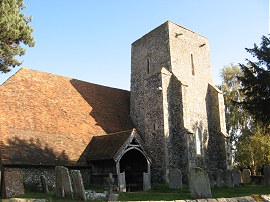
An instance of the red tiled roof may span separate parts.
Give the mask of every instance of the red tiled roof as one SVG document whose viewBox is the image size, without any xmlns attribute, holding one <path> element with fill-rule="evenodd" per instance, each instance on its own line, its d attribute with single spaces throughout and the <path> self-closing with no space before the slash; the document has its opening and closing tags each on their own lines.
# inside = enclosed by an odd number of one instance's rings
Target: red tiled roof
<svg viewBox="0 0 270 202">
<path fill-rule="evenodd" d="M 113 159 L 115 155 L 120 148 L 128 139 L 131 136 L 132 130 L 127 130 L 129 131 L 125 131 L 104 136 L 99 136 L 93 137 L 89 145 L 89 151 L 87 155 L 87 161 L 100 160 L 108 160 Z"/>
<path fill-rule="evenodd" d="M 17 73 L 7 80 L 4 84 L 0 86 L 0 143 L 1 159 L 3 164 L 48 164 L 52 165 L 57 164 L 74 164 L 79 160 L 84 162 L 83 153 L 93 136 L 103 135 L 116 132 L 129 130 L 134 127 L 129 116 L 129 100 L 130 94 L 128 91 L 102 86 L 64 77 L 42 72 L 26 69 L 20 69 Z"/>
</svg>

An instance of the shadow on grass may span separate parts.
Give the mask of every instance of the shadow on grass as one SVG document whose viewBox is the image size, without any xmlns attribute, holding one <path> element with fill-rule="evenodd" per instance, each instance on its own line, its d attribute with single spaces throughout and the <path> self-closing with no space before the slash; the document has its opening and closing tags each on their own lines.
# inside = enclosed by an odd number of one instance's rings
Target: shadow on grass
<svg viewBox="0 0 270 202">
<path fill-rule="evenodd" d="M 142 201 L 157 200 L 155 201 L 164 200 L 177 200 L 192 199 L 189 190 L 188 192 L 188 187 L 184 186 L 182 190 L 170 189 L 167 184 L 154 184 L 151 190 L 144 192 L 134 192 L 120 193 L 119 198 L 120 201 Z M 212 191 L 213 198 L 228 198 L 245 196 L 260 195 L 266 195 L 270 194 L 270 187 L 262 185 L 241 185 L 243 186 L 236 187 L 232 189 L 230 188 L 213 188 Z M 51 197 L 53 202 L 73 202 L 78 200 L 72 200 L 64 199 L 56 197 L 54 192 L 50 192 L 49 194 L 41 193 L 35 193 L 31 192 L 26 194 L 23 198 L 34 198 L 38 199 L 39 198 L 48 199 Z"/>
</svg>

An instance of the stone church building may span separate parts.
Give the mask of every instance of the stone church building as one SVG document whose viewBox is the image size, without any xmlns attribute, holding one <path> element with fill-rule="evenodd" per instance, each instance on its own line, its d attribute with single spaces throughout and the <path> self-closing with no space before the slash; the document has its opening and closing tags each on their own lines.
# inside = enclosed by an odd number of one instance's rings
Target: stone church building
<svg viewBox="0 0 270 202">
<path fill-rule="evenodd" d="M 12 183 L 9 173 L 16 173 L 15 178 L 21 176 L 26 187 L 30 189 L 37 186 L 40 175 L 45 174 L 53 184 L 55 165 L 65 165 L 70 169 L 77 169 L 81 170 L 86 186 L 93 184 L 100 184 L 108 173 L 112 172 L 119 186 L 136 186 L 142 189 L 145 181 L 164 181 L 169 182 L 170 169 L 179 168 L 183 174 L 184 181 L 188 181 L 187 174 L 190 168 L 198 166 L 211 171 L 218 169 L 226 169 L 230 164 L 228 146 L 229 138 L 226 132 L 223 95 L 212 83 L 211 75 L 209 46 L 208 39 L 172 22 L 167 21 L 142 37 L 132 44 L 131 61 L 131 92 L 28 69 L 21 69 L 0 86 L 0 147 L 2 179 L 2 194 L 7 186 Z"/>
</svg>

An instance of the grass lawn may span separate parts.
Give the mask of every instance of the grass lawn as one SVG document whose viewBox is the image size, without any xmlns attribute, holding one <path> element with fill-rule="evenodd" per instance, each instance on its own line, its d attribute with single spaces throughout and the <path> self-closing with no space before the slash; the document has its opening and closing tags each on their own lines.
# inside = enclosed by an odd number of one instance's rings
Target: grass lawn
<svg viewBox="0 0 270 202">
<path fill-rule="evenodd" d="M 140 201 L 143 200 L 172 200 L 191 199 L 191 196 L 189 192 L 187 187 L 184 187 L 183 190 L 175 190 L 171 189 L 165 184 L 161 184 L 157 185 L 154 185 L 152 189 L 146 192 L 134 192 L 120 193 L 120 195 L 119 200 L 124 201 L 131 200 L 129 201 L 136 200 Z M 268 187 L 261 185 L 244 185 L 239 187 L 235 187 L 234 189 L 226 188 L 213 188 L 212 190 L 212 194 L 213 198 L 227 198 L 244 196 L 257 195 L 270 194 L 270 187 Z"/>
<path fill-rule="evenodd" d="M 177 190 L 171 189 L 165 184 L 155 184 L 151 190 L 144 192 L 134 192 L 120 193 L 119 198 L 120 201 L 129 201 L 158 200 L 170 200 L 191 199 L 191 197 L 187 187 L 184 187 L 183 190 Z M 225 188 L 213 188 L 212 191 L 213 198 L 227 198 L 245 196 L 270 194 L 270 188 L 262 185 L 245 185 L 238 187 L 233 188 L 235 189 Z M 74 202 L 75 200 L 62 199 L 55 196 L 55 193 L 51 192 L 49 194 L 39 193 L 26 193 L 26 195 L 22 198 L 38 198 L 49 199 L 50 196 L 53 202 Z"/>
</svg>

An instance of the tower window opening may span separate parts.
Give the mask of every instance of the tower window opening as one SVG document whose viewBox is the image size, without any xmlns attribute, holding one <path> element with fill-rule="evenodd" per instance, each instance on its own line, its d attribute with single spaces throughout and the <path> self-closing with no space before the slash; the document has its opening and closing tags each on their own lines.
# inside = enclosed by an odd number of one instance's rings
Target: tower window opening
<svg viewBox="0 0 270 202">
<path fill-rule="evenodd" d="M 150 72 L 150 58 L 147 58 L 147 74 L 151 73 Z"/>
<path fill-rule="evenodd" d="M 191 63 L 192 71 L 192 75 L 195 76 L 195 70 L 194 61 L 193 54 L 191 54 Z"/>
<path fill-rule="evenodd" d="M 199 128 L 198 129 L 197 127 L 195 136 L 196 142 L 196 153 L 197 155 L 201 155 L 202 153 L 202 149 L 201 145 L 202 147 L 201 140 L 201 132 Z"/>
</svg>

